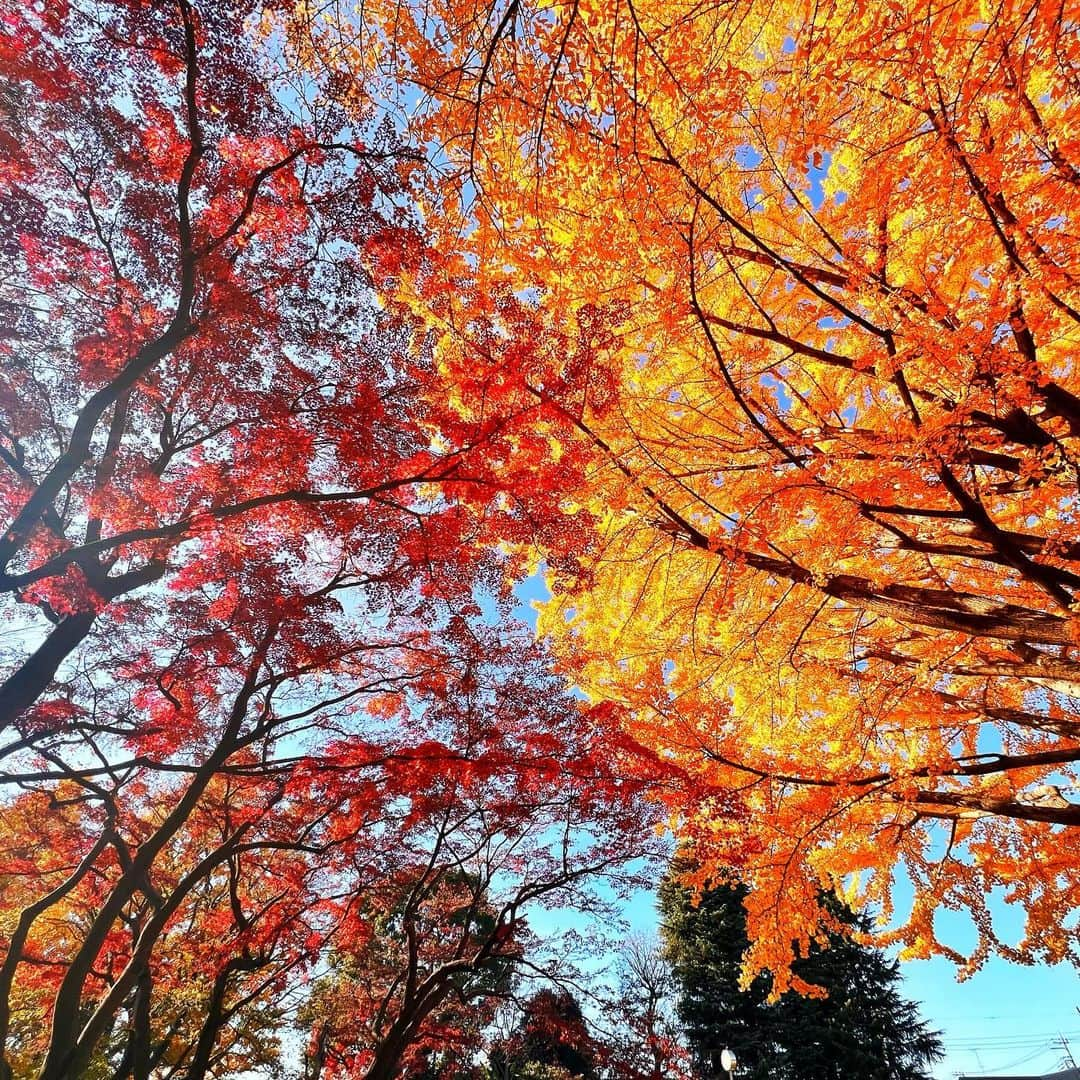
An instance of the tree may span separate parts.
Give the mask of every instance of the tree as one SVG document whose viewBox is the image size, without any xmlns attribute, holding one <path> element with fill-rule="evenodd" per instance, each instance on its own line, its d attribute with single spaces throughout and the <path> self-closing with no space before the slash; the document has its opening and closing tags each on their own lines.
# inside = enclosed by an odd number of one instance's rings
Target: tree
<svg viewBox="0 0 1080 1080">
<path fill-rule="evenodd" d="M 76 932 L 49 939 L 49 1004 L 34 1026 L 45 1037 L 41 1076 L 80 1073 L 127 1015 L 133 1046 L 117 1060 L 137 1077 L 153 1066 L 145 1028 L 155 955 L 200 897 L 226 884 L 225 937 L 243 961 L 255 914 L 245 911 L 247 876 L 287 849 L 301 857 L 317 816 L 282 834 L 288 775 L 277 747 L 377 694 L 422 677 L 419 590 L 396 584 L 425 561 L 404 556 L 424 517 L 392 499 L 432 473 L 404 465 L 429 439 L 400 408 L 416 384 L 397 361 L 394 329 L 372 311 L 364 249 L 394 218 L 393 201 L 403 181 L 396 150 L 386 139 L 369 147 L 332 112 L 280 105 L 286 76 L 255 56 L 244 28 L 255 9 L 167 5 L 81 4 L 29 8 L 5 17 L 5 247 L 1 481 L 6 521 L 0 555 L 6 620 L 0 710 L 5 791 L 31 788 L 43 797 L 28 804 L 49 815 L 62 805 L 78 807 L 82 836 L 6 915 L 0 1038 L 7 1042 L 11 1007 L 43 958 L 28 950 L 59 904 L 80 911 Z M 378 633 L 364 618 L 347 618 L 338 597 L 356 595 L 356 610 L 388 612 Z M 207 1069 L 196 1026 L 190 1075 Z M 360 459 L 345 448 L 367 438 L 381 449 Z M 336 285 L 332 311 L 318 294 Z"/>
<path fill-rule="evenodd" d="M 550 886 L 565 895 L 639 848 L 641 783 L 611 735 L 612 711 L 570 700 L 508 616 L 513 560 L 491 542 L 546 527 L 541 501 L 512 501 L 499 480 L 499 429 L 449 415 L 429 348 L 417 345 L 413 317 L 374 292 L 423 253 L 408 211 L 408 179 L 416 163 L 371 108 L 293 70 L 274 4 L 87 2 L 23 6 L 3 14 L 0 59 L 3 336 L 0 340 L 0 593 L 6 630 L 0 645 L 0 792 L 5 812 L 0 864 L 0 1077 L 207 1077 L 278 1068 L 276 1031 L 296 1021 L 306 978 L 355 937 L 356 912 L 406 865 L 422 864 L 443 822 L 489 815 L 521 841 L 499 870 L 504 927 Z M 529 814 L 553 807 L 580 838 L 546 848 Z"/>
<path fill-rule="evenodd" d="M 546 988 L 538 991 L 522 1003 L 520 1016 L 516 1026 L 507 1039 L 495 1045 L 490 1052 L 492 1074 L 505 1080 L 557 1080 L 574 1077 L 590 1080 L 598 1075 L 599 1060 L 603 1052 L 590 1033 L 580 1005 L 570 992 L 560 989 Z"/>
<path fill-rule="evenodd" d="M 645 784 L 628 775 L 627 764 L 611 757 L 614 741 L 600 710 L 582 714 L 549 677 L 530 684 L 505 672 L 496 692 L 504 701 L 501 731 L 487 726 L 492 709 L 474 715 L 472 730 L 484 748 L 450 757 L 446 743 L 430 747 L 431 760 L 401 766 L 423 774 L 402 789 L 413 792 L 411 807 L 389 802 L 380 810 L 400 817 L 380 825 L 376 863 L 355 868 L 358 885 L 339 902 L 341 929 L 334 937 L 330 974 L 317 985 L 304 1012 L 310 1078 L 361 1075 L 376 1080 L 417 1073 L 440 1051 L 456 1051 L 463 1071 L 481 1042 L 480 1031 L 523 970 L 537 978 L 565 968 L 572 955 L 572 943 L 554 935 L 543 941 L 529 930 L 529 916 L 544 906 L 594 915 L 610 914 L 610 903 L 592 891 L 592 882 L 603 875 L 614 896 L 641 883 L 642 868 L 632 874 L 626 865 L 649 855 L 654 843 L 642 826 L 656 815 L 640 798 Z M 444 724 L 459 706 L 444 700 L 436 707 Z M 340 780 L 347 799 L 351 782 Z"/>
<path fill-rule="evenodd" d="M 522 948 L 518 922 L 503 923 L 487 898 L 487 880 L 465 868 L 469 859 L 441 858 L 440 846 L 459 847 L 468 828 L 464 822 L 444 822 L 426 864 L 404 866 L 384 878 L 356 903 L 355 930 L 338 937 L 331 960 L 332 973 L 317 985 L 303 1012 L 311 1019 L 307 1076 L 351 1074 L 350 1066 L 392 1043 L 400 1043 L 393 1060 L 384 1069 L 385 1074 L 435 1078 L 466 1070 L 499 996 L 506 993 Z M 386 1038 L 394 1026 L 406 1033 L 413 1028 L 406 1038 Z"/>
<path fill-rule="evenodd" d="M 664 940 L 678 989 L 678 1009 L 702 1077 L 725 1077 L 720 1055 L 726 1047 L 736 1055 L 740 1074 L 756 1078 L 867 1077 L 895 1080 L 926 1080 L 928 1068 L 944 1055 L 939 1036 L 920 1021 L 916 1004 L 900 996 L 898 964 L 875 948 L 854 943 L 846 934 L 831 933 L 792 965 L 794 974 L 806 996 L 791 990 L 774 999 L 767 975 L 759 974 L 747 986 L 742 976 L 742 958 L 749 945 L 744 904 L 748 889 L 739 883 L 715 883 L 697 897 L 670 872 L 659 891 Z M 832 900 L 827 906 L 844 925 L 866 934 L 870 921 Z"/>
<path fill-rule="evenodd" d="M 616 967 L 617 984 L 604 1009 L 606 1062 L 605 1074 L 619 1080 L 681 1080 L 691 1074 L 690 1062 L 674 1008 L 675 985 L 673 975 L 660 941 L 636 936 L 628 939 L 619 956 Z"/>
<path fill-rule="evenodd" d="M 583 689 L 627 707 L 628 732 L 686 775 L 666 793 L 682 834 L 714 868 L 734 866 L 752 887 L 750 965 L 783 971 L 812 938 L 820 891 L 858 879 L 862 902 L 886 902 L 897 865 L 917 886 L 909 917 L 888 937 L 913 957 L 942 952 L 973 971 L 992 950 L 1017 960 L 1077 960 L 1079 806 L 1072 794 L 1080 748 L 1076 603 L 1080 544 L 1075 508 L 1080 400 L 1075 354 L 1079 340 L 1077 34 L 1059 4 L 950 5 L 783 2 L 704 6 L 644 0 L 366 3 L 393 47 L 356 49 L 354 29 L 335 12 L 304 8 L 294 31 L 313 69 L 323 61 L 356 86 L 387 64 L 422 90 L 413 126 L 440 150 L 426 198 L 433 244 L 443 252 L 410 274 L 406 295 L 437 334 L 440 367 L 455 383 L 462 417 L 517 418 L 516 452 L 529 461 L 558 460 L 550 497 L 574 516 L 571 543 L 553 529 L 542 538 L 554 596 L 541 625 Z M 969 909 L 979 940 L 966 957 L 936 935 L 933 913 L 940 905 Z M 985 898 L 998 887 L 1028 914 L 1021 941 L 999 938 Z"/>
</svg>

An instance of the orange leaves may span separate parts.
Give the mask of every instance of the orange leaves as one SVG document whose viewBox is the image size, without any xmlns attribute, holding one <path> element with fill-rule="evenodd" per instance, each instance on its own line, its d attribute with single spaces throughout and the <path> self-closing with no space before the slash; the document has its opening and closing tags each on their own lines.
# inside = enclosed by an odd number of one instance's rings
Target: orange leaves
<svg viewBox="0 0 1080 1080">
<path fill-rule="evenodd" d="M 229 1001 L 263 1001 L 332 946 L 361 955 L 430 918 L 429 955 L 451 938 L 465 899 L 497 922 L 478 881 L 511 881 L 507 912 L 538 883 L 556 893 L 582 876 L 636 852 L 649 785 L 708 871 L 736 865 L 755 886 L 752 966 L 785 967 L 815 937 L 822 886 L 885 904 L 897 865 L 917 886 L 911 919 L 892 936 L 918 955 L 949 948 L 934 938 L 934 909 L 967 905 L 986 949 L 1053 959 L 1066 955 L 1077 805 L 1080 532 L 1075 511 L 1079 409 L 1074 50 L 1042 9 L 763 4 L 609 3 L 370 2 L 363 30 L 302 9 L 272 45 L 327 69 L 269 86 L 233 7 L 201 5 L 93 7 L 107 34 L 85 35 L 81 6 L 23 30 L 43 74 L 19 67 L 27 132 L 0 176 L 19 223 L 13 254 L 34 295 L 1 284 L 18 333 L 4 339 L 0 463 L 11 507 L 2 534 L 4 588 L 37 622 L 3 639 L 5 746 L 38 799 L 90 807 L 46 884 L 101 846 L 59 901 L 26 889 L 27 845 L 10 847 L 21 911 L 41 900 L 60 928 L 49 1078 L 84 1068 L 120 1016 L 152 1016 L 187 1039 L 170 1054 L 209 1054 L 195 1024 Z M 540 627 L 591 704 L 568 700 L 539 651 L 492 631 L 517 573 L 544 562 L 553 590 Z M 422 179 L 391 131 L 361 131 L 390 70 L 423 89 L 403 96 L 438 166 Z M 1023 943 L 998 941 L 984 899 L 999 884 L 1031 915 Z M 179 974 L 158 973 L 165 999 L 142 999 L 141 935 Z M 396 208 L 422 182 L 424 238 Z M 380 1033 L 354 1047 L 344 1034 L 338 1062 L 373 1061 Z M 79 69 L 79 94 L 56 97 L 62 55 Z M 430 890 L 416 875 L 461 850 Z M 47 848 L 51 834 L 21 817 L 17 827 Z M 512 936 L 482 938 L 509 961 Z"/>
<path fill-rule="evenodd" d="M 1078 274 L 1075 133 L 1080 114 L 1066 84 L 1074 60 L 1047 5 L 984 7 L 752 4 L 738 11 L 639 2 L 631 19 L 615 3 L 515 5 L 508 27 L 483 4 L 442 4 L 439 49 L 404 44 L 398 70 L 432 91 L 417 124 L 444 147 L 447 165 L 430 180 L 428 227 L 458 261 L 454 285 L 429 310 L 458 415 L 529 419 L 533 432 L 500 445 L 495 463 L 509 491 L 531 491 L 513 465 L 557 446 L 534 475 L 558 505 L 581 511 L 575 534 L 540 533 L 555 598 L 540 619 L 563 663 L 593 699 L 617 702 L 632 737 L 684 771 L 680 794 L 665 796 L 706 860 L 744 866 L 778 916 L 752 963 L 785 965 L 789 941 L 805 940 L 798 904 L 860 870 L 864 898 L 885 903 L 895 865 L 906 865 L 919 890 L 906 941 L 916 950 L 948 950 L 931 935 L 935 905 L 968 906 L 986 948 L 1012 949 L 987 930 L 983 892 L 1024 873 L 1076 817 L 1078 662 L 1070 626 L 1080 583 L 1080 533 L 1074 510 L 1080 379 L 1074 360 Z M 1062 955 L 1048 911 L 1065 898 L 1060 885 L 1031 873 L 1032 889 L 1015 899 L 1030 912 L 1026 954 Z M 982 845 L 989 835 L 1010 855 L 994 862 Z M 731 790 L 750 812 L 722 810 Z M 527 412 L 529 391 L 543 398 L 543 411 Z"/>
</svg>

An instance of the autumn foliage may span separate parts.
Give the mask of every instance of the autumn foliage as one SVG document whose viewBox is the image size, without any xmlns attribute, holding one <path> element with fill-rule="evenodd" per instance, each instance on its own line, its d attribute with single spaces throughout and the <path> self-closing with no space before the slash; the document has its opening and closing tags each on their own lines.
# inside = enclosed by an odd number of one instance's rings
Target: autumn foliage
<svg viewBox="0 0 1080 1080">
<path fill-rule="evenodd" d="M 944 952 L 970 971 L 992 950 L 1021 961 L 1075 959 L 1079 806 L 1073 787 L 1080 744 L 1077 596 L 1080 277 L 1076 242 L 1080 167 L 1080 57 L 1075 16 L 1059 4 L 784 2 L 703 5 L 643 0 L 367 3 L 364 8 L 393 46 L 384 56 L 350 47 L 354 28 L 311 7 L 296 23 L 311 63 L 362 82 L 384 62 L 415 88 L 410 110 L 418 137 L 440 146 L 426 191 L 428 217 L 441 258 L 410 274 L 402 293 L 439 333 L 436 357 L 464 417 L 520 416 L 518 452 L 563 468 L 553 500 L 592 531 L 587 545 L 543 544 L 553 595 L 541 624 L 566 668 L 591 696 L 625 705 L 631 735 L 685 772 L 681 786 L 665 790 L 675 826 L 708 874 L 733 866 L 750 882 L 751 967 L 785 968 L 816 934 L 821 886 L 889 909 L 895 873 L 914 881 L 915 901 L 882 940 L 903 943 L 908 957 Z M 1022 940 L 998 936 L 986 901 L 996 888 L 1027 913 Z M 940 909 L 967 909 L 978 941 L 961 952 L 937 933 Z"/>
<path fill-rule="evenodd" d="M 529 912 L 551 895 L 576 904 L 595 875 L 619 870 L 642 846 L 641 782 L 622 767 L 613 710 L 573 701 L 508 614 L 515 562 L 494 545 L 542 527 L 541 503 L 505 498 L 498 429 L 448 414 L 435 369 L 406 309 L 377 301 L 376 289 L 422 259 L 407 188 L 417 160 L 359 99 L 340 104 L 325 86 L 296 70 L 270 5 L 94 3 L 10 7 L 2 16 L 0 190 L 4 226 L 0 398 L 2 677 L 0 688 L 0 941 L 0 1077 L 203 1077 L 278 1070 L 289 1042 L 308 1044 L 308 1074 L 394 1076 L 410 1046 L 455 1019 L 443 1006 L 491 992 L 483 973 L 519 960 Z M 348 1047 L 320 1037 L 337 1004 L 311 1021 L 312 983 L 336 957 L 362 954 L 382 930 L 409 946 L 382 950 L 381 967 L 366 973 L 374 1012 Z M 473 882 L 470 917 L 453 919 L 455 885 Z"/>
<path fill-rule="evenodd" d="M 448 1045 L 470 1045 L 489 1001 L 532 950 L 530 906 L 586 903 L 588 881 L 632 862 L 663 813 L 696 865 L 693 887 L 732 870 L 749 885 L 747 979 L 767 967 L 783 992 L 793 959 L 838 926 L 825 893 L 884 912 L 881 940 L 976 968 L 992 950 L 1023 962 L 1077 960 L 1080 530 L 1077 523 L 1080 309 L 1080 33 L 1063 5 L 779 0 L 702 5 L 669 0 L 367 0 L 355 14 L 335 4 L 67 1 L 7 9 L 0 17 L 0 596 L 0 887 L 0 1076 L 207 1077 L 278 1068 L 286 1027 L 301 1044 L 307 1076 L 388 1078 Z M 550 590 L 537 647 L 511 617 L 514 582 L 544 567 Z M 1027 914 L 1021 940 L 999 935 L 986 898 L 997 891 Z M 941 932 L 940 911 L 967 911 L 977 940 L 963 949 Z M 914 903 L 891 911 L 897 877 L 914 883 Z"/>
</svg>

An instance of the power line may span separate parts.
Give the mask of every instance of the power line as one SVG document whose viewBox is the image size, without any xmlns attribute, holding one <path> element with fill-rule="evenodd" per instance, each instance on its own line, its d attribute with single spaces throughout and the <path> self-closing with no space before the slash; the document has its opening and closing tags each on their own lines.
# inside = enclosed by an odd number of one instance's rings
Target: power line
<svg viewBox="0 0 1080 1080">
<path fill-rule="evenodd" d="M 958 1080 L 968 1080 L 973 1076 L 988 1078 L 994 1077 L 1005 1078 L 1013 1069 L 1026 1067 L 1029 1071 L 1051 1073 L 1057 1070 L 1057 1060 L 1052 1055 L 1054 1051 L 1053 1046 L 1047 1045 L 1003 1063 L 987 1067 L 976 1049 L 968 1052 L 974 1054 L 978 1065 L 978 1071 L 963 1069 L 957 1070 L 953 1075 Z M 1047 1064 L 1041 1065 L 1030 1064 L 1039 1060 Z"/>
<path fill-rule="evenodd" d="M 942 1040 L 946 1045 L 959 1049 L 965 1049 L 975 1046 L 982 1048 L 1008 1049 L 1025 1045 L 1047 1044 L 1055 1041 L 1059 1045 L 1065 1037 L 1080 1038 L 1080 1031 L 1063 1032 L 1058 1030 L 1041 1032 L 1026 1032 L 1022 1034 L 981 1035 L 970 1035 L 954 1037 L 946 1037 Z"/>
<path fill-rule="evenodd" d="M 1059 1045 L 1064 1050 L 1065 1056 L 1070 1065 L 1074 1069 L 1077 1067 L 1071 1049 L 1064 1033 L 1059 1032 Z"/>
<path fill-rule="evenodd" d="M 1017 1059 L 1012 1060 L 1005 1064 L 997 1066 L 995 1071 L 1007 1070 L 1044 1056 L 1053 1045 L 1040 1048 Z"/>
</svg>

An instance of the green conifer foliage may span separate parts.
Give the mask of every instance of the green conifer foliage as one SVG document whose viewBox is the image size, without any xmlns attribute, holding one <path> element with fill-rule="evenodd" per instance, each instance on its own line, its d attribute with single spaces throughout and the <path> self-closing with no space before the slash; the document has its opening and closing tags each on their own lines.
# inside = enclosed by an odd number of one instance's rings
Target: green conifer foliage
<svg viewBox="0 0 1080 1080">
<path fill-rule="evenodd" d="M 737 1056 L 737 1080 L 925 1080 L 930 1066 L 944 1055 L 939 1036 L 920 1019 L 917 1004 L 901 996 L 899 964 L 875 948 L 861 945 L 840 934 L 830 934 L 828 948 L 816 946 L 792 968 L 798 977 L 829 992 L 826 998 L 805 997 L 791 991 L 769 1004 L 769 977 L 761 974 L 744 992 L 739 989 L 741 958 L 749 943 L 745 929 L 744 885 L 717 884 L 706 890 L 695 907 L 692 892 L 669 874 L 659 889 L 664 941 L 678 989 L 678 1011 L 692 1049 L 697 1069 L 705 1080 L 727 1077 L 720 1056 L 726 1047 Z M 868 922 L 830 897 L 826 907 L 844 923 L 858 930 L 868 929 Z"/>
</svg>

